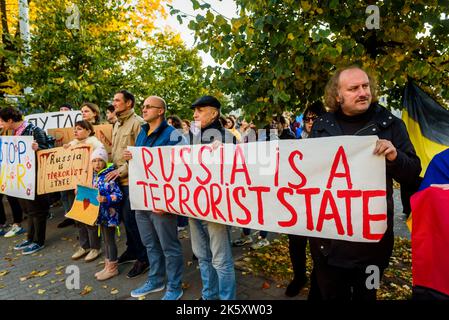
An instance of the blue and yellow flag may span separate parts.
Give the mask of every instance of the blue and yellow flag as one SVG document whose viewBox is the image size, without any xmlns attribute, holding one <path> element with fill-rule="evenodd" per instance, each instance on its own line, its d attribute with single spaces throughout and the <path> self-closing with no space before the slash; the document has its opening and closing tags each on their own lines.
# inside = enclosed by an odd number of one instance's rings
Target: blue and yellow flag
<svg viewBox="0 0 449 320">
<path fill-rule="evenodd" d="M 415 148 L 417 154 L 421 161 L 422 170 L 421 175 L 423 177 L 432 158 L 436 155 L 449 147 L 449 111 L 440 105 L 414 83 L 410 81 L 405 88 L 403 104 L 404 108 L 402 115 L 402 119 L 405 123 L 412 142 Z"/>
</svg>

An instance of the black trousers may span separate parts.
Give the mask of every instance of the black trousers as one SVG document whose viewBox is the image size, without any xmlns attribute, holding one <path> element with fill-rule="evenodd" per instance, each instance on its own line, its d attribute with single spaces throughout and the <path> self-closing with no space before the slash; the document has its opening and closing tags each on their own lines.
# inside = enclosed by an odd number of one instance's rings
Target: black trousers
<svg viewBox="0 0 449 320">
<path fill-rule="evenodd" d="M 46 233 L 46 226 L 47 218 L 49 211 L 49 206 L 48 199 L 46 195 L 36 195 L 35 200 L 20 199 L 19 202 L 24 211 L 28 213 L 28 235 L 27 239 L 41 246 L 44 245 Z"/>
<path fill-rule="evenodd" d="M 126 252 L 127 256 L 134 258 L 141 262 L 148 262 L 147 251 L 141 240 L 140 234 L 138 229 L 134 210 L 131 210 L 130 204 L 129 193 L 129 186 L 122 186 L 123 197 L 121 211 L 125 227 L 127 240 L 126 243 L 127 247 Z"/>
<path fill-rule="evenodd" d="M 290 257 L 292 264 L 294 274 L 294 278 L 299 280 L 306 277 L 306 253 L 307 237 L 288 234 L 289 242 L 289 249 Z"/>
<path fill-rule="evenodd" d="M 371 274 L 366 272 L 366 267 L 354 268 L 343 268 L 330 265 L 323 260 L 314 260 L 314 271 L 319 292 L 322 300 L 355 301 L 375 301 L 377 290 L 368 288 L 366 283 L 368 278 Z M 379 283 L 385 270 L 383 268 L 379 268 Z"/>
<path fill-rule="evenodd" d="M 101 247 L 101 241 L 99 236 L 98 235 L 98 227 L 97 225 L 91 226 L 77 221 L 77 225 L 79 229 L 79 242 L 80 246 L 84 249 L 95 249 L 99 250 Z"/>
<path fill-rule="evenodd" d="M 14 197 L 9 196 L 5 196 L 8 201 L 10 205 L 13 217 L 13 223 L 20 224 L 23 220 L 23 212 L 18 199 Z M 2 201 L 4 195 L 0 193 L 0 225 L 2 225 L 6 223 L 6 216 L 4 206 Z"/>
</svg>

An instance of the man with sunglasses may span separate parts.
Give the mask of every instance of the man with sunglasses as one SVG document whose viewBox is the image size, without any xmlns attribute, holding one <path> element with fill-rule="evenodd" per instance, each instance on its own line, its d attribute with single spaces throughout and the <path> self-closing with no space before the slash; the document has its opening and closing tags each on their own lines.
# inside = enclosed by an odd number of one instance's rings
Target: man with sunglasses
<svg viewBox="0 0 449 320">
<path fill-rule="evenodd" d="M 151 267 L 148 276 L 147 281 L 141 286 L 131 292 L 131 296 L 138 298 L 154 292 L 162 291 L 165 287 L 165 277 L 167 277 L 167 289 L 162 300 L 179 300 L 183 294 L 182 286 L 183 258 L 182 248 L 178 238 L 177 229 L 177 216 L 166 212 L 137 210 L 136 215 L 140 236 L 146 249 Z M 155 147 L 166 146 L 171 146 L 185 143 L 183 136 L 173 127 L 168 124 L 165 118 L 166 106 L 166 102 L 161 97 L 155 96 L 150 96 L 144 102 L 142 109 L 142 115 L 145 122 L 136 140 L 135 146 Z M 124 151 L 124 158 L 128 161 L 132 159 L 132 155 L 130 151 Z"/>
</svg>

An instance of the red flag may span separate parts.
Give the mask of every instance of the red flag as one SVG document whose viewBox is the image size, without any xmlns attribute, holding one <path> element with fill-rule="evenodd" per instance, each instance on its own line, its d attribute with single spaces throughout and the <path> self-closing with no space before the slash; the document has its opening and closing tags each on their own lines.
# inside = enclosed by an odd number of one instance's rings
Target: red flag
<svg viewBox="0 0 449 320">
<path fill-rule="evenodd" d="M 412 264 L 413 286 L 421 286 L 433 289 L 449 296 L 449 194 L 449 190 L 433 187 L 429 187 L 412 196 L 411 201 L 413 216 L 412 241 Z"/>
</svg>

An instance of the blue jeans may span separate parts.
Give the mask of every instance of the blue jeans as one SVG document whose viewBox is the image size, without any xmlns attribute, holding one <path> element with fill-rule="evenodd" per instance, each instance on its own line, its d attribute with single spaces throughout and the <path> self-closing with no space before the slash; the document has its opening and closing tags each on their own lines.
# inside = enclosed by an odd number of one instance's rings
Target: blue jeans
<svg viewBox="0 0 449 320">
<path fill-rule="evenodd" d="M 177 230 L 177 216 L 173 214 L 159 214 L 148 211 L 137 210 L 135 216 L 141 239 L 146 249 L 150 265 L 148 280 L 157 287 L 164 285 L 165 276 L 167 275 L 167 291 L 178 291 L 182 289 L 183 260 L 183 256 L 181 244 L 178 239 Z"/>
<path fill-rule="evenodd" d="M 236 300 L 236 282 L 233 257 L 232 253 L 229 228 L 225 225 L 215 223 L 191 218 L 189 219 L 192 245 L 193 252 L 198 259 L 201 275 L 203 287 L 202 292 L 202 298 L 206 300 Z"/>
</svg>

